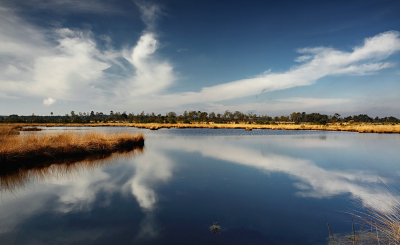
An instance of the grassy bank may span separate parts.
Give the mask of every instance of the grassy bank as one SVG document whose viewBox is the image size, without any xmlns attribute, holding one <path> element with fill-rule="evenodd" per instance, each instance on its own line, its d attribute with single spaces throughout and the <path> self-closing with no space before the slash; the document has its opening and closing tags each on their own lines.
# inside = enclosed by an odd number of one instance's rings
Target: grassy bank
<svg viewBox="0 0 400 245">
<path fill-rule="evenodd" d="M 7 171 L 23 167 L 35 166 L 38 162 L 57 161 L 61 159 L 85 157 L 90 155 L 109 154 L 117 151 L 130 150 L 144 145 L 144 138 L 143 134 L 134 134 L 130 132 L 115 133 L 93 132 L 82 133 L 74 132 L 66 132 L 57 134 L 43 133 L 39 133 L 30 132 L 23 135 L 18 135 L 19 132 L 9 127 L 0 127 L 0 171 Z"/>
<path fill-rule="evenodd" d="M 107 126 L 112 127 L 129 127 L 146 128 L 152 130 L 157 130 L 163 128 L 208 128 L 219 129 L 223 128 L 232 129 L 245 129 L 249 130 L 256 129 L 289 130 L 310 130 L 333 131 L 341 131 L 365 133 L 400 133 L 400 124 L 394 124 L 396 125 L 389 124 L 379 125 L 370 123 L 336 124 L 319 125 L 307 124 L 268 124 L 264 125 L 254 124 L 210 124 L 200 123 L 186 124 L 182 123 L 172 124 L 148 123 L 144 124 L 138 123 L 129 123 L 125 122 L 121 123 L 115 122 L 117 123 L 98 123 L 76 124 L 71 123 L 67 124 L 20 124 L 19 127 L 26 126 L 45 126 L 49 127 L 68 126 L 82 127 L 80 126 L 95 127 L 103 127 Z"/>
</svg>

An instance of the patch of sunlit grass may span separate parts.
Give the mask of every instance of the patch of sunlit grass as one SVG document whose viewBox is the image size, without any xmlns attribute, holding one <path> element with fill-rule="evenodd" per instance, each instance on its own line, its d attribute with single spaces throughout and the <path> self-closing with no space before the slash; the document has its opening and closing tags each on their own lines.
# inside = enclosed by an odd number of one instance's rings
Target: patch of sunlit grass
<svg viewBox="0 0 400 245">
<path fill-rule="evenodd" d="M 30 132 L 25 135 L 17 135 L 13 134 L 3 135 L 0 140 L 0 167 L 3 168 L 5 164 L 12 162 L 17 162 L 35 160 L 43 160 L 51 158 L 60 158 L 74 156 L 83 156 L 93 154 L 108 153 L 127 148 L 131 148 L 135 146 L 144 146 L 144 135 L 130 132 L 111 133 L 99 132 L 89 132 L 85 133 L 71 132 L 65 132 L 57 134 L 46 134 Z M 7 132 L 8 129 L 1 129 L 1 132 Z"/>
<path fill-rule="evenodd" d="M 131 127 L 144 128 L 152 130 L 157 130 L 163 128 L 193 128 L 234 129 L 261 129 L 284 130 L 309 130 L 332 131 L 341 131 L 365 133 L 400 133 L 400 124 L 380 124 L 380 125 L 369 123 L 332 123 L 325 125 L 317 125 L 308 123 L 302 124 L 295 124 L 290 122 L 267 124 L 251 124 L 240 122 L 238 124 L 228 123 L 220 124 L 209 122 L 211 123 L 199 123 L 194 122 L 189 124 L 181 123 L 172 124 L 160 123 L 139 123 L 117 122 L 115 123 L 96 123 L 76 124 L 72 123 L 64 124 L 30 124 L 30 126 L 43 126 L 50 127 L 57 126 L 80 127 L 86 126 L 87 127 Z"/>
</svg>

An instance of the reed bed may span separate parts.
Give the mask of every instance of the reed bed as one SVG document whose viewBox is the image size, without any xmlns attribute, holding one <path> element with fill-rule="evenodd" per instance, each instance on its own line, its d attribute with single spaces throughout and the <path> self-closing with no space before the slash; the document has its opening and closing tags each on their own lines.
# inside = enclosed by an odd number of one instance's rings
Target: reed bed
<svg viewBox="0 0 400 245">
<path fill-rule="evenodd" d="M 369 206 L 365 209 L 368 213 L 368 217 L 363 219 L 372 227 L 375 232 L 371 232 L 372 240 L 381 244 L 400 244 L 400 203 L 394 200 L 390 201 L 380 200 L 381 203 L 379 207 L 377 206 Z M 357 216 L 361 219 L 363 216 Z"/>
<path fill-rule="evenodd" d="M 36 127 L 23 127 L 25 128 L 21 128 L 20 131 L 40 131 L 43 129 Z"/>
<path fill-rule="evenodd" d="M 1 138 L 17 135 L 21 134 L 20 133 L 19 130 L 20 132 L 19 128 L 15 127 L 7 126 L 2 126 L 4 127 L 0 127 L 0 141 L 1 139 Z"/>
<path fill-rule="evenodd" d="M 330 232 L 329 243 L 327 244 L 334 245 L 332 244 L 339 245 L 349 244 L 358 245 L 370 244 L 391 245 L 400 245 L 400 202 L 394 197 L 389 200 L 378 199 L 378 203 L 369 205 L 363 208 L 365 211 L 356 213 L 349 213 L 357 218 L 360 225 L 360 230 L 355 230 L 353 221 L 352 220 L 353 232 L 350 234 L 336 234 L 334 236 L 328 222 L 328 227 Z"/>
<path fill-rule="evenodd" d="M 360 132 L 358 133 L 400 133 L 400 124 L 391 125 L 393 124 L 378 125 L 369 123 L 338 124 L 340 123 L 323 125 L 303 124 L 262 124 L 264 125 L 256 124 L 218 124 L 212 123 L 208 124 L 204 123 L 199 123 L 185 124 L 181 123 L 173 124 L 151 123 L 139 123 L 117 122 L 115 123 L 97 123 L 75 124 L 71 123 L 67 124 L 29 124 L 19 125 L 20 127 L 24 126 L 28 126 L 63 127 L 131 127 L 144 128 L 152 130 L 156 130 L 164 128 L 201 128 L 224 129 L 259 129 L 282 130 L 308 130 L 331 131 Z"/>
<path fill-rule="evenodd" d="M 114 133 L 94 132 L 81 133 L 75 132 L 67 132 L 56 134 L 28 132 L 26 135 L 18 135 L 9 133 L 0 136 L 0 168 L 2 171 L 36 164 L 44 161 L 75 157 L 84 157 L 89 155 L 102 154 L 109 154 L 116 151 L 123 150 L 130 150 L 136 147 L 144 147 L 144 134 L 136 134 L 129 132 Z M 2 128 L 0 132 L 11 132 L 11 130 Z"/>
</svg>

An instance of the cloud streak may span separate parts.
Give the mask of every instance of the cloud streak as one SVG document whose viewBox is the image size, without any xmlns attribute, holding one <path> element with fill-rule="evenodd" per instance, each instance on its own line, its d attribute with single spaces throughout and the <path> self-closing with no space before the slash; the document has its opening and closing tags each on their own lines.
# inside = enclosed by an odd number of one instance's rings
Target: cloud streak
<svg viewBox="0 0 400 245">
<path fill-rule="evenodd" d="M 393 67 L 393 64 L 388 62 L 379 62 L 400 50 L 400 33 L 395 31 L 389 31 L 370 38 L 366 38 L 363 45 L 355 47 L 352 52 L 346 52 L 324 47 L 298 49 L 298 53 L 304 54 L 297 61 L 308 61 L 299 66 L 292 67 L 289 71 L 281 73 L 273 73 L 263 74 L 254 78 L 240 80 L 210 87 L 205 87 L 199 92 L 189 92 L 181 94 L 179 99 L 181 103 L 186 103 L 189 101 L 192 103 L 213 102 L 233 99 L 258 94 L 262 92 L 268 92 L 302 86 L 311 85 L 321 78 L 332 75 L 366 75 L 386 68 Z"/>
<path fill-rule="evenodd" d="M 96 35 L 90 31 L 74 30 L 63 28 L 52 30 L 45 30 L 28 23 L 19 17 L 16 13 L 5 8 L 0 8 L 0 72 L 1 98 L 15 98 L 27 96 L 41 99 L 46 107 L 56 101 L 77 101 L 99 106 L 111 104 L 117 107 L 124 108 L 131 105 L 140 105 L 141 110 L 160 110 L 181 108 L 185 105 L 196 104 L 203 104 L 209 107 L 217 106 L 221 107 L 218 103 L 263 93 L 314 84 L 317 80 L 327 76 L 352 75 L 368 75 L 395 65 L 384 60 L 400 50 L 400 33 L 396 31 L 385 32 L 364 40 L 363 44 L 355 47 L 349 52 L 337 50 L 329 47 L 319 47 L 303 48 L 296 51 L 301 55 L 294 61 L 300 62 L 285 72 L 267 72 L 252 78 L 239 80 L 203 88 L 197 92 L 191 91 L 171 94 L 170 90 L 177 80 L 174 68 L 170 62 L 158 56 L 156 51 L 161 47 L 154 27 L 162 12 L 160 6 L 136 3 L 142 14 L 146 28 L 134 47 L 115 50 L 109 45 L 102 49 L 97 46 Z M 301 103 L 305 108 L 311 108 L 315 105 L 346 103 L 350 100 L 342 99 L 291 98 L 282 101 L 282 106 Z M 265 103 L 248 105 L 261 108 Z M 117 67 L 119 72 L 111 71 Z"/>
</svg>

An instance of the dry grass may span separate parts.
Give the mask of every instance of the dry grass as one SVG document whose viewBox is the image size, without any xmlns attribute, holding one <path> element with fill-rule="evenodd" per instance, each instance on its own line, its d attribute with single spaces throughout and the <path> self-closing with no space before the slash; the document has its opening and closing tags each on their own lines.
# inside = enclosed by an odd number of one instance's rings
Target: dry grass
<svg viewBox="0 0 400 245">
<path fill-rule="evenodd" d="M 382 244 L 400 244 L 400 205 L 397 201 L 389 202 L 381 199 L 381 207 L 370 206 L 366 208 L 369 214 L 366 220 L 377 232 L 377 234 L 381 234 L 381 236 L 374 236 L 373 239 L 378 241 Z M 383 205 L 384 209 L 381 209 Z"/>
<path fill-rule="evenodd" d="M 21 128 L 20 131 L 40 131 L 43 129 L 36 127 L 23 127 L 25 128 Z"/>
<path fill-rule="evenodd" d="M 20 133 L 18 128 L 9 126 L 3 126 L 5 127 L 0 127 L 0 141 L 3 138 L 15 135 L 19 135 Z"/>
<path fill-rule="evenodd" d="M 364 207 L 364 212 L 359 214 L 353 215 L 361 221 L 361 227 L 359 231 L 355 231 L 353 223 L 353 233 L 345 235 L 336 234 L 335 236 L 332 235 L 329 239 L 329 244 L 334 244 L 338 245 L 347 244 L 359 245 L 370 244 L 396 244 L 400 244 L 400 204 L 394 197 L 389 201 L 381 199 L 377 204 Z M 368 228 L 361 229 L 366 226 Z"/>
<path fill-rule="evenodd" d="M 0 135 L 0 168 L 2 171 L 11 168 L 13 169 L 29 165 L 34 165 L 38 162 L 75 157 L 83 157 L 96 154 L 108 154 L 120 150 L 129 150 L 135 147 L 144 145 L 144 138 L 143 134 L 134 134 L 130 132 L 115 133 L 93 132 L 84 133 L 72 132 L 68 132 L 57 134 L 47 134 L 30 132 L 25 135 L 19 135 L 11 134 L 12 130 L 8 128 L 1 128 L 0 132 L 5 132 Z"/>
<path fill-rule="evenodd" d="M 84 126 L 89 127 L 129 127 L 146 128 L 152 130 L 157 130 L 163 128 L 204 128 L 223 129 L 221 128 L 230 129 L 260 129 L 283 130 L 309 130 L 332 131 L 341 131 L 365 133 L 400 133 L 400 124 L 392 125 L 391 124 L 379 125 L 368 123 L 338 124 L 340 123 L 324 125 L 300 124 L 276 124 L 272 125 L 244 124 L 216 124 L 212 123 L 208 124 L 202 123 L 185 124 L 181 123 L 175 124 L 147 123 L 146 124 L 122 122 L 120 123 L 100 123 L 78 124 L 33 124 L 19 125 L 20 127 L 25 126 L 40 126 L 53 127 L 57 126 L 76 127 L 80 127 Z"/>
</svg>

